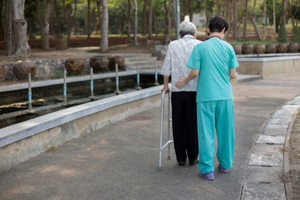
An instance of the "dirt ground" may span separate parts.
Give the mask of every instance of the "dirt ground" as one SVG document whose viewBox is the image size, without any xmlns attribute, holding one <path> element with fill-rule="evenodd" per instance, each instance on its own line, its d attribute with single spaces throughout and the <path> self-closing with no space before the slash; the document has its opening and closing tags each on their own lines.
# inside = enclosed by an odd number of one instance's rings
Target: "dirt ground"
<svg viewBox="0 0 300 200">
<path fill-rule="evenodd" d="M 71 48 L 64 50 L 59 50 L 51 49 L 48 51 L 44 51 L 40 49 L 31 49 L 31 54 L 29 57 L 25 58 L 6 57 L 5 55 L 5 51 L 4 50 L 0 50 L 0 62 L 5 62 L 12 61 L 30 59 L 45 58 L 67 58 L 77 56 L 81 56 L 89 54 L 101 53 L 102 54 L 99 47 L 83 47 L 81 48 Z M 116 46 L 112 46 L 103 54 L 112 54 L 116 53 L 120 54 L 133 53 L 152 53 L 154 50 L 154 45 L 141 45 L 137 46 L 125 45 L 118 45 Z"/>
<path fill-rule="evenodd" d="M 289 165 L 290 167 L 289 176 L 292 186 L 292 199 L 295 200 L 299 200 L 300 198 L 300 144 L 300 111 L 298 111 L 291 129 L 291 134 L 289 144 Z"/>
</svg>

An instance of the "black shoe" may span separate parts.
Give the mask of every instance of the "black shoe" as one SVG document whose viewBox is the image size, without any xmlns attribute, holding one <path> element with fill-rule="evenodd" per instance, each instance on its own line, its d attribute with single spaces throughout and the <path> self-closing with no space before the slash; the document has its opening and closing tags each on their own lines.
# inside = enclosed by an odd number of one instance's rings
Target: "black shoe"
<svg viewBox="0 0 300 200">
<path fill-rule="evenodd" d="M 178 163 L 179 166 L 184 166 L 186 163 L 186 161 L 181 161 L 179 162 Z"/>
<path fill-rule="evenodd" d="M 189 165 L 191 166 L 195 166 L 193 165 L 198 164 L 199 160 L 197 159 L 193 161 L 189 161 Z"/>
</svg>

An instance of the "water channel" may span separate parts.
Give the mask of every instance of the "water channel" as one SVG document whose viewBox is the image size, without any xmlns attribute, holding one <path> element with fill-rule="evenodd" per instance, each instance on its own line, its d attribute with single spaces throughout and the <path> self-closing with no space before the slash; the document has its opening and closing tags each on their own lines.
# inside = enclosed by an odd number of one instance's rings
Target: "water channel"
<svg viewBox="0 0 300 200">
<path fill-rule="evenodd" d="M 70 107 L 86 103 L 91 101 L 95 101 L 117 95 L 116 90 L 116 77 L 115 73 L 106 73 L 108 74 L 95 75 L 93 82 L 93 98 L 91 98 L 91 83 L 89 76 L 77 77 L 71 77 L 67 79 L 67 103 L 65 103 L 63 82 L 63 79 L 35 82 L 32 83 L 32 108 L 33 112 L 29 112 L 28 103 L 28 83 L 24 83 L 20 85 L 16 85 L 9 88 L 3 88 L 0 94 L 1 105 L 0 106 L 0 128 L 2 128 L 47 114 Z M 155 75 L 153 71 L 142 71 L 138 78 L 135 71 L 130 72 L 121 72 L 119 78 L 119 89 L 121 94 L 126 93 L 155 86 L 158 80 L 161 84 L 161 79 L 155 80 Z M 139 88 L 137 88 L 138 84 L 137 79 L 139 79 Z"/>
</svg>

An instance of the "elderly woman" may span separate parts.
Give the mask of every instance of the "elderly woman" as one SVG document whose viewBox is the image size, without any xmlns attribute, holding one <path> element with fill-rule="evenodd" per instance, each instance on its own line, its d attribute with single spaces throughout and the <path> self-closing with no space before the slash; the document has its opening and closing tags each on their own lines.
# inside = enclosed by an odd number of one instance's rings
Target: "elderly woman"
<svg viewBox="0 0 300 200">
<path fill-rule="evenodd" d="M 198 161 L 198 149 L 197 128 L 196 105 L 196 96 L 197 78 L 191 81 L 182 88 L 178 88 L 174 85 L 180 78 L 185 77 L 190 73 L 191 69 L 186 66 L 186 64 L 190 56 L 195 45 L 202 42 L 196 39 L 196 28 L 193 23 L 184 21 L 180 25 L 180 34 L 181 38 L 175 41 L 173 41 L 169 44 L 168 49 L 162 68 L 161 73 L 164 77 L 164 85 L 162 91 L 169 92 L 169 79 L 171 75 L 171 86 L 172 96 L 171 100 L 172 108 L 172 124 L 174 145 L 177 161 L 180 166 L 184 166 L 188 157 L 189 165 L 195 165 Z"/>
</svg>

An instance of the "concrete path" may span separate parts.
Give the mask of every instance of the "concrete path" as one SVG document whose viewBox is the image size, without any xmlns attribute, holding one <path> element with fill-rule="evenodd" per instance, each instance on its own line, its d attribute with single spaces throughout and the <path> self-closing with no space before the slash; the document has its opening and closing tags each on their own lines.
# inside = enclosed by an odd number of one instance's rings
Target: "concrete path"
<svg viewBox="0 0 300 200">
<path fill-rule="evenodd" d="M 133 200 L 148 199 L 155 200 L 166 199 L 179 200 L 184 199 L 193 200 L 197 199 L 210 200 L 223 199 L 227 200 L 250 199 L 286 199 L 285 192 L 280 185 L 280 190 L 275 190 L 280 195 L 266 196 L 261 196 L 254 184 L 262 183 L 259 179 L 267 174 L 253 170 L 251 162 L 254 154 L 258 151 L 265 152 L 265 149 L 256 148 L 258 140 L 263 132 L 265 126 L 271 119 L 286 103 L 300 94 L 300 74 L 292 76 L 276 78 L 269 80 L 253 80 L 249 82 L 240 81 L 233 86 L 235 102 L 236 146 L 234 167 L 229 174 L 221 174 L 216 170 L 214 181 L 206 181 L 198 176 L 197 166 L 189 166 L 179 167 L 176 162 L 174 153 L 173 144 L 171 150 L 171 160 L 167 160 L 167 151 L 163 152 L 162 172 L 158 170 L 160 115 L 160 107 L 137 114 L 107 126 L 66 144 L 27 161 L 0 174 L 0 200 L 32 200 L 36 199 L 79 200 L 118 199 Z M 269 173 L 268 177 L 276 177 L 277 172 L 283 171 L 277 167 L 274 171 Z M 268 193 L 268 188 L 259 188 L 264 194 Z M 215 162 L 215 167 L 219 163 Z"/>
</svg>

